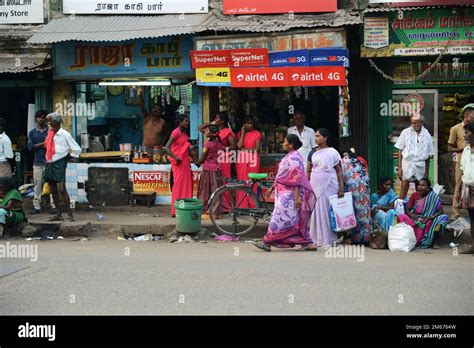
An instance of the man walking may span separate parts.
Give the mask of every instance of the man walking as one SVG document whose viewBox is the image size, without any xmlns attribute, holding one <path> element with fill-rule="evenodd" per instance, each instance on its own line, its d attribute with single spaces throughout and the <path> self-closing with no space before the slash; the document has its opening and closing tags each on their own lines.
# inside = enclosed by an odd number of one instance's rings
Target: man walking
<svg viewBox="0 0 474 348">
<path fill-rule="evenodd" d="M 12 171 L 10 162 L 12 162 L 14 157 L 11 140 L 5 132 L 6 120 L 0 117 L 0 177 L 12 177 Z"/>
<path fill-rule="evenodd" d="M 462 182 L 462 172 L 460 168 L 461 155 L 467 145 L 465 141 L 465 135 L 464 126 L 470 123 L 474 123 L 474 104 L 468 104 L 463 109 L 463 121 L 450 128 L 450 135 L 448 141 L 448 152 L 454 153 L 455 169 L 455 186 L 452 207 L 452 211 L 450 219 L 453 220 L 457 219 L 460 215 L 459 210 Z"/>
<path fill-rule="evenodd" d="M 300 111 L 295 111 L 294 118 L 295 126 L 288 128 L 288 134 L 293 134 L 297 136 L 303 144 L 301 148 L 298 149 L 298 152 L 302 155 L 305 167 L 308 160 L 309 153 L 317 147 L 315 139 L 315 132 L 312 128 L 305 126 L 305 117 L 304 113 Z"/>
<path fill-rule="evenodd" d="M 72 157 L 78 158 L 82 150 L 81 148 L 67 131 L 61 128 L 62 119 L 59 113 L 47 114 L 47 120 L 49 124 L 49 130 L 45 142 L 46 151 L 45 155 L 46 161 L 44 180 L 49 183 L 57 213 L 48 220 L 53 221 L 63 221 L 59 198 L 61 194 L 65 205 L 68 212 L 68 221 L 74 221 L 74 219 L 70 205 L 70 198 L 66 189 L 66 170 L 68 161 Z"/>
<path fill-rule="evenodd" d="M 41 207 L 41 200 L 43 188 L 43 179 L 45 168 L 45 155 L 46 151 L 45 146 L 45 142 L 48 130 L 46 123 L 46 118 L 47 112 L 44 110 L 38 110 L 35 115 L 36 128 L 30 131 L 28 135 L 28 149 L 34 152 L 33 173 L 34 187 L 33 209 L 31 214 L 36 214 L 40 213 Z M 55 207 L 51 198 L 51 204 L 53 211 Z"/>
<path fill-rule="evenodd" d="M 417 181 L 429 175 L 429 169 L 430 157 L 434 155 L 432 138 L 427 129 L 423 125 L 424 119 L 422 115 L 415 115 L 410 117 L 411 126 L 402 131 L 395 145 L 399 151 L 398 156 L 398 176 L 402 181 L 400 199 L 405 199 L 411 182 Z"/>
</svg>

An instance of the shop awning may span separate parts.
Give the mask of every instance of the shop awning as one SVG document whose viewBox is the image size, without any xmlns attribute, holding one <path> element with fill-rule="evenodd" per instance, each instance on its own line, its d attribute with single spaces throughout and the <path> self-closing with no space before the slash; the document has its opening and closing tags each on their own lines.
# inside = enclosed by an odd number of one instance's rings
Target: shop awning
<svg viewBox="0 0 474 348">
<path fill-rule="evenodd" d="M 23 73 L 27 72 L 40 71 L 51 70 L 52 66 L 50 61 L 45 61 L 44 57 L 40 58 L 25 57 L 17 56 L 16 57 L 6 58 L 0 58 L 0 73 Z"/>
<path fill-rule="evenodd" d="M 211 12 L 207 14 L 187 14 L 183 18 L 178 15 L 140 16 L 102 16 L 88 15 L 80 16 L 76 15 L 74 19 L 68 16 L 53 20 L 41 29 L 26 42 L 33 44 L 48 44 L 69 41 L 104 42 L 121 41 L 150 38 L 155 38 L 174 35 L 194 34 L 208 31 L 249 32 L 278 32 L 301 28 L 339 27 L 346 25 L 361 24 L 362 22 L 358 13 L 354 13 L 339 9 L 337 12 L 311 15 L 296 15 L 292 18 L 288 15 L 242 16 L 230 16 L 216 15 Z"/>
</svg>

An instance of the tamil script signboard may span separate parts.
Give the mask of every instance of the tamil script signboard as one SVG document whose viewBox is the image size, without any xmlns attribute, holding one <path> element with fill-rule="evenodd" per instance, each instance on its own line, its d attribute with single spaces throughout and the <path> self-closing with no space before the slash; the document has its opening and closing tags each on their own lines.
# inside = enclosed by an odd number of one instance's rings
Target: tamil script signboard
<svg viewBox="0 0 474 348">
<path fill-rule="evenodd" d="M 473 8 L 459 8 L 453 13 L 451 9 L 435 9 L 397 12 L 372 18 L 387 18 L 389 23 L 389 44 L 385 47 L 386 34 L 380 21 L 378 27 L 374 22 L 364 29 L 364 38 L 372 37 L 372 40 L 364 40 L 361 49 L 361 57 L 381 57 L 402 56 L 439 55 L 443 50 L 445 54 L 474 54 Z"/>
<path fill-rule="evenodd" d="M 333 12 L 337 11 L 337 0 L 270 0 L 223 0 L 223 13 L 226 15 L 249 15 L 253 14 L 296 13 L 327 12 Z"/>
<path fill-rule="evenodd" d="M 191 67 L 189 53 L 192 47 L 192 38 L 188 36 L 169 37 L 120 42 L 97 43 L 83 42 L 67 42 L 57 44 L 54 51 L 56 65 L 55 70 L 55 78 L 85 77 L 104 76 L 110 77 L 119 76 L 132 77 L 147 76 L 151 74 L 166 75 L 194 76 Z"/>
<path fill-rule="evenodd" d="M 14 1 L 10 0 L 0 0 L 0 25 L 5 24 L 35 24 L 44 23 L 44 16 L 43 1 L 39 0 L 18 0 Z"/>
<path fill-rule="evenodd" d="M 63 0 L 63 12 L 66 14 L 94 14 L 98 15 L 102 14 L 106 15 L 123 14 L 173 14 L 196 13 L 208 13 L 208 0 L 162 0 L 158 1 L 152 0 L 143 0 L 139 2 L 123 0 Z M 40 2 L 40 0 L 33 0 L 33 2 Z"/>
</svg>

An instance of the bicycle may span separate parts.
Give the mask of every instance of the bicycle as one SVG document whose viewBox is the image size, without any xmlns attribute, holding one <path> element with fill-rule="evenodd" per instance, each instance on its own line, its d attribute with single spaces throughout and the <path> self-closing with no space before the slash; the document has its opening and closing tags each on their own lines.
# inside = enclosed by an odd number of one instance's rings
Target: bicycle
<svg viewBox="0 0 474 348">
<path fill-rule="evenodd" d="M 265 199 L 262 189 L 268 188 L 268 180 L 263 180 L 268 178 L 268 174 L 264 173 L 249 173 L 250 181 L 220 178 L 228 183 L 220 187 L 212 194 L 209 203 L 209 213 L 212 223 L 219 232 L 236 237 L 251 232 L 256 226 L 261 219 L 269 224 L 273 209 Z M 249 197 L 255 206 L 251 208 L 245 207 L 241 204 Z M 227 213 L 223 211 L 223 201 L 230 201 L 230 209 Z"/>
</svg>

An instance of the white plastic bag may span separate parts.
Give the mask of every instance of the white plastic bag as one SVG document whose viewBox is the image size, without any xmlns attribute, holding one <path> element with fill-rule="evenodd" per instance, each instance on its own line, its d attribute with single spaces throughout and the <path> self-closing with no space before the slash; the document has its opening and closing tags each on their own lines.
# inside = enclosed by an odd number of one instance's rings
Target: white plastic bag
<svg viewBox="0 0 474 348">
<path fill-rule="evenodd" d="M 405 223 L 400 223 L 394 226 L 391 226 L 388 235 L 388 243 L 390 251 L 396 251 L 409 252 L 415 247 L 416 243 L 416 239 L 415 234 L 413 228 Z"/>
<path fill-rule="evenodd" d="M 404 200 L 401 199 L 397 199 L 394 203 L 394 208 L 398 215 L 400 215 L 405 214 L 404 205 Z"/>
<path fill-rule="evenodd" d="M 338 232 L 347 231 L 357 226 L 357 224 L 354 212 L 352 195 L 350 192 L 346 192 L 343 198 L 339 198 L 335 195 L 329 197 L 330 203 L 332 208 L 332 212 L 330 213 L 331 227 L 334 232 Z"/>
</svg>

